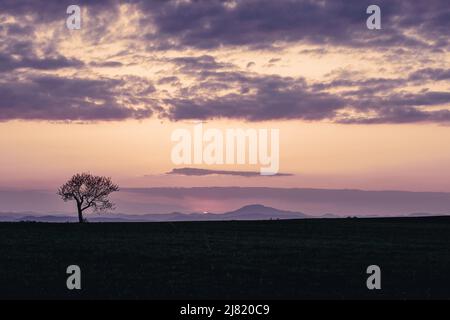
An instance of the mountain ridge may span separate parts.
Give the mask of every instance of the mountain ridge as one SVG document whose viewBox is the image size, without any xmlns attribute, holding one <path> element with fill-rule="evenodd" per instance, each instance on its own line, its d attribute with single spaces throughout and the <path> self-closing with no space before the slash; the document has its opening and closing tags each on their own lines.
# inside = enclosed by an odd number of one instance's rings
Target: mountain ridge
<svg viewBox="0 0 450 320">
<path fill-rule="evenodd" d="M 175 221 L 212 221 L 247 220 L 297 219 L 314 218 L 301 212 L 290 211 L 282 210 L 258 204 L 253 204 L 244 206 L 233 211 L 221 213 L 186 213 L 174 212 L 166 214 L 144 214 L 140 215 L 134 214 L 124 214 L 120 213 L 114 214 L 110 213 L 101 215 L 85 215 L 88 221 L 93 222 L 152 222 Z M 0 221 L 7 222 L 7 221 L 16 222 L 24 221 L 35 222 L 77 222 L 77 217 L 69 215 L 34 215 L 30 212 L 24 213 L 0 213 Z"/>
</svg>

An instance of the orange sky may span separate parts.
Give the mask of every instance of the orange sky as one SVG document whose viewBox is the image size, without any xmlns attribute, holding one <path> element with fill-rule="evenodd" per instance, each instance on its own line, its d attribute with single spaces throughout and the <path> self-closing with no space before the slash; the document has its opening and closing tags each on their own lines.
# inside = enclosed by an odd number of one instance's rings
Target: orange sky
<svg viewBox="0 0 450 320">
<path fill-rule="evenodd" d="M 297 186 L 310 187 L 450 191 L 450 131 L 448 127 L 440 125 L 342 125 L 326 123 L 308 123 L 294 120 L 279 122 L 275 121 L 250 124 L 236 121 L 216 121 L 205 124 L 204 128 L 279 128 L 281 144 L 280 157 L 280 172 L 293 173 L 292 177 L 267 177 L 255 178 L 214 176 L 202 177 L 169 176 L 163 174 L 174 168 L 170 158 L 171 149 L 175 144 L 169 140 L 173 129 L 184 127 L 191 130 L 194 123 L 151 120 L 131 121 L 83 124 L 13 121 L 0 124 L 0 144 L 3 151 L 0 163 L 1 187 L 53 187 L 75 172 L 88 171 L 111 176 L 127 186 L 228 185 L 263 185 L 267 183 L 276 186 Z M 232 170 L 258 170 L 257 166 L 234 165 L 212 166 L 203 165 L 202 168 Z"/>
</svg>

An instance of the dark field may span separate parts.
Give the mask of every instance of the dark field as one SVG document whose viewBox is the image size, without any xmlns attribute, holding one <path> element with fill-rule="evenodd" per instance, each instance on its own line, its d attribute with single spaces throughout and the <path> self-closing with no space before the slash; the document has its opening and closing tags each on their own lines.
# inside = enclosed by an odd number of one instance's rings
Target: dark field
<svg viewBox="0 0 450 320">
<path fill-rule="evenodd" d="M 234 222 L 140 223 L 70 224 L 20 223 L 0 223 L 0 298 L 123 298 L 178 299 L 279 299 L 324 298 L 450 298 L 450 218 L 437 218 L 295 220 L 287 221 Z M 82 291 L 66 290 L 66 267 L 73 263 L 82 268 Z M 366 267 L 372 264 L 380 265 L 382 273 L 382 290 L 370 291 L 366 288 Z"/>
</svg>

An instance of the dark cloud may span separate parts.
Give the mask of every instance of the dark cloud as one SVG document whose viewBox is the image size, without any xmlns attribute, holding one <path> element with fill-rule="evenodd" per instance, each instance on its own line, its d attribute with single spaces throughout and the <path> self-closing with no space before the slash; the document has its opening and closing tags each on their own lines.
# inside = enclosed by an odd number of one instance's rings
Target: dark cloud
<svg viewBox="0 0 450 320">
<path fill-rule="evenodd" d="M 271 48 L 274 43 L 287 42 L 299 42 L 324 45 L 338 45 L 356 47 L 393 47 L 393 46 L 430 48 L 437 49 L 448 47 L 448 37 L 450 10 L 446 0 L 432 0 L 425 2 L 414 2 L 403 0 L 393 1 L 381 0 L 377 2 L 382 11 L 382 31 L 377 32 L 366 28 L 366 8 L 373 2 L 357 0 L 334 0 L 312 1 L 307 0 L 289 1 L 255 0 L 235 1 L 215 1 L 171 2 L 141 2 L 141 9 L 148 15 L 142 19 L 142 27 L 151 23 L 157 26 L 157 33 L 149 32 L 146 39 L 153 41 L 160 40 L 160 44 L 166 49 L 169 44 L 190 47 L 194 47 L 206 49 L 229 45 L 234 46 L 244 46 Z"/>
<path fill-rule="evenodd" d="M 65 20 L 67 16 L 66 11 L 67 7 L 75 4 L 81 7 L 88 7 L 90 11 L 94 15 L 109 9 L 111 11 L 116 9 L 117 5 L 121 1 L 117 0 L 98 0 L 94 1 L 86 0 L 79 0 L 75 1 L 69 0 L 2 0 L 0 3 L 0 12 L 18 17 L 19 19 L 27 16 L 28 21 L 30 19 L 37 23 L 44 23 L 53 22 L 59 20 L 61 21 L 61 26 L 65 26 Z"/>
<path fill-rule="evenodd" d="M 420 69 L 403 78 L 380 78 L 352 79 L 350 72 L 345 75 L 338 74 L 337 78 L 329 82 L 309 84 L 302 78 L 283 77 L 274 75 L 260 75 L 249 72 L 242 72 L 219 63 L 211 56 L 197 58 L 193 57 L 186 59 L 179 58 L 175 60 L 180 70 L 197 79 L 194 85 L 184 88 L 179 95 L 164 101 L 167 106 L 161 115 L 172 120 L 229 118 L 256 121 L 283 119 L 326 120 L 344 123 L 402 123 L 427 121 L 434 122 L 449 122 L 448 113 L 445 109 L 430 111 L 426 107 L 445 105 L 450 104 L 450 92 L 427 91 L 410 93 L 395 90 L 411 84 L 420 84 L 430 81 L 448 80 L 448 69 Z M 240 93 L 220 94 L 223 89 L 230 89 Z M 341 89 L 340 93 L 330 93 L 329 89 Z M 365 114 L 371 114 L 370 118 Z"/>
<path fill-rule="evenodd" d="M 322 56 L 326 54 L 327 52 L 328 51 L 324 48 L 316 48 L 314 49 L 304 49 L 299 52 L 299 54 L 311 55 L 318 56 Z"/>
<path fill-rule="evenodd" d="M 213 56 L 209 55 L 201 55 L 203 56 L 191 57 L 193 56 L 185 57 L 179 57 L 168 60 L 181 67 L 181 71 L 189 73 L 193 72 L 204 71 L 202 72 L 209 71 L 215 71 L 219 69 L 227 68 L 228 67 L 232 67 L 232 65 L 218 62 Z"/>
<path fill-rule="evenodd" d="M 78 59 L 68 58 L 56 52 L 52 46 L 38 45 L 35 41 L 35 32 L 33 24 L 22 24 L 20 22 L 8 22 L 0 26 L 0 36 L 6 40 L 0 42 L 0 72 L 7 72 L 19 69 L 26 68 L 38 70 L 55 70 L 63 68 L 79 68 L 83 67 L 84 63 Z"/>
<path fill-rule="evenodd" d="M 410 74 L 409 79 L 409 80 L 414 81 L 433 81 L 450 80 L 450 69 L 429 68 L 425 68 L 416 71 Z"/>
<path fill-rule="evenodd" d="M 369 116 L 355 117 L 349 117 L 336 121 L 345 124 L 381 124 L 392 123 L 396 124 L 403 123 L 430 122 L 443 122 L 447 123 L 450 122 L 450 111 L 446 110 L 430 111 L 424 111 L 411 107 L 407 107 L 403 108 L 383 108 L 377 111 L 376 116 L 368 117 Z"/>
<path fill-rule="evenodd" d="M 123 89 L 133 79 L 95 79 L 65 78 L 53 76 L 37 76 L 21 82 L 6 81 L 0 84 L 0 120 L 20 119 L 33 120 L 79 120 L 83 121 L 104 120 L 120 120 L 128 118 L 140 118 L 149 117 L 152 113 L 150 107 L 139 109 L 127 106 L 126 102 L 132 103 L 141 102 L 138 93 Z M 144 102 L 150 102 L 146 98 L 142 98 Z"/>
<path fill-rule="evenodd" d="M 246 177 L 261 177 L 260 172 L 248 171 L 241 171 L 219 170 L 214 170 L 195 168 L 175 168 L 166 174 L 184 175 L 187 176 L 195 176 L 218 175 L 228 175 Z M 270 176 L 265 176 L 263 177 L 286 176 L 292 176 L 292 174 L 282 173 L 278 173 Z"/>
<path fill-rule="evenodd" d="M 430 110 L 419 108 L 424 106 L 445 105 L 450 105 L 450 92 L 424 92 L 415 94 L 411 93 L 396 94 L 392 94 L 385 98 L 374 98 L 359 101 L 359 108 L 352 108 L 356 111 L 360 111 L 365 112 L 370 111 L 376 115 L 372 116 L 348 117 L 338 120 L 338 122 L 345 123 L 373 124 L 382 123 L 404 123 L 427 122 L 446 123 L 450 122 L 450 110 L 445 109 L 435 110 Z"/>
<path fill-rule="evenodd" d="M 48 58 L 25 57 L 21 56 L 17 58 L 12 58 L 11 55 L 5 55 L 0 53 L 0 72 L 11 71 L 17 69 L 23 68 L 27 68 L 39 70 L 54 70 L 64 68 L 76 68 L 81 67 L 85 64 L 81 61 L 76 59 L 68 59 L 61 56 L 53 58 L 47 57 Z"/>
<path fill-rule="evenodd" d="M 432 81 L 443 81 L 450 80 L 450 69 L 436 68 L 423 68 L 415 71 L 403 78 L 368 78 L 362 79 L 359 75 L 355 74 L 357 79 L 352 79 L 353 74 L 349 72 L 338 73 L 334 80 L 328 82 L 316 83 L 311 87 L 315 90 L 319 90 L 334 89 L 347 87 L 354 88 L 363 88 L 366 93 L 370 92 L 374 93 L 379 91 L 390 90 L 402 86 L 420 84 Z"/>
<path fill-rule="evenodd" d="M 164 77 L 158 80 L 158 84 L 162 85 L 167 84 L 176 84 L 180 83 L 178 77 L 174 76 L 167 76 L 169 77 Z"/>
<path fill-rule="evenodd" d="M 242 119 L 250 121 L 257 121 L 279 119 L 297 119 L 314 120 L 333 119 L 336 111 L 345 106 L 345 99 L 323 92 L 315 92 L 309 88 L 304 79 L 300 78 L 283 77 L 274 75 L 264 76 L 252 73 L 242 72 L 220 63 L 210 56 L 202 56 L 200 57 L 179 58 L 171 60 L 176 63 L 181 71 L 197 79 L 195 84 L 180 91 L 178 96 L 163 101 L 168 106 L 161 115 L 174 120 L 228 118 Z M 230 89 L 239 92 L 220 95 L 221 91 Z"/>
<path fill-rule="evenodd" d="M 330 95 L 326 93 L 312 93 L 300 88 L 272 88 L 268 87 L 263 84 L 258 84 L 257 93 L 244 96 L 237 94 L 230 94 L 217 98 L 199 98 L 185 99 L 181 98 L 175 99 L 165 99 L 171 105 L 165 113 L 171 120 L 201 119 L 203 120 L 221 118 L 228 118 L 241 119 L 251 121 L 258 121 L 280 119 L 296 119 L 313 120 L 334 119 L 337 110 L 345 106 L 345 101 L 341 98 Z"/>
<path fill-rule="evenodd" d="M 97 67 L 120 67 L 124 65 L 120 62 L 116 61 L 103 61 L 101 62 L 92 62 L 91 61 L 90 66 Z"/>
<path fill-rule="evenodd" d="M 75 4 L 88 8 L 90 16 L 99 17 L 101 13 L 109 12 L 112 17 L 118 14 L 118 4 L 123 3 L 137 4 L 141 14 L 141 27 L 151 47 L 159 47 L 164 49 L 182 46 L 208 49 L 223 46 L 245 46 L 269 48 L 280 42 L 298 42 L 323 45 L 338 45 L 356 47 L 413 47 L 430 48 L 438 51 L 448 47 L 448 31 L 450 27 L 450 9 L 446 0 L 415 1 L 401 0 L 394 1 L 384 0 L 376 1 L 382 11 L 382 31 L 368 30 L 365 25 L 367 17 L 366 8 L 373 3 L 368 0 L 324 0 L 320 1 L 300 0 L 275 1 L 269 0 L 244 0 L 228 1 L 224 0 L 192 1 L 98 0 L 96 1 L 80 0 Z M 0 12 L 16 16 L 27 16 L 40 23 L 54 22 L 60 20 L 63 26 L 66 16 L 65 10 L 74 1 L 24 0 L 1 0 L 0 5 Z M 100 34 L 106 30 L 104 21 L 97 21 L 97 29 L 92 33 Z"/>
</svg>

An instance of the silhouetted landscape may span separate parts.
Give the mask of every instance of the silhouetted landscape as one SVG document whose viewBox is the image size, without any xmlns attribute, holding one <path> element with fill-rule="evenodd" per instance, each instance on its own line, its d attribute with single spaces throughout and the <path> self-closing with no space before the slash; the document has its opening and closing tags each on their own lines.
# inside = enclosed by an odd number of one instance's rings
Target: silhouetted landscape
<svg viewBox="0 0 450 320">
<path fill-rule="evenodd" d="M 305 298 L 447 298 L 450 292 L 448 244 L 450 240 L 450 217 L 434 217 L 428 218 L 340 219 L 317 219 L 256 221 L 139 223 L 54 224 L 44 223 L 0 223 L 1 256 L 0 298 L 150 298 L 154 299 L 179 298 L 225 299 L 254 298 L 290 299 Z M 82 291 L 69 291 L 65 288 L 66 266 L 75 262 L 83 269 L 83 285 Z M 366 266 L 377 263 L 383 270 L 382 293 L 367 290 L 365 283 L 367 277 Z"/>
</svg>

